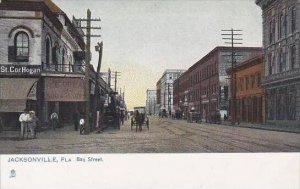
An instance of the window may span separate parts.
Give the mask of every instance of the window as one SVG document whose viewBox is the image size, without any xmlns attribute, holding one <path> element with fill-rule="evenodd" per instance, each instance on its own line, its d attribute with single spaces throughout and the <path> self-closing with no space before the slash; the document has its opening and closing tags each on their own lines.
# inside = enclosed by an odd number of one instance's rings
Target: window
<svg viewBox="0 0 300 189">
<path fill-rule="evenodd" d="M 268 57 L 268 68 L 269 66 L 268 71 L 269 75 L 272 75 L 273 65 L 273 63 L 272 54 L 269 54 Z"/>
<path fill-rule="evenodd" d="M 270 45 L 273 41 L 274 43 L 274 37 L 275 37 L 274 33 L 275 35 L 275 24 L 273 19 L 271 22 L 270 20 L 269 27 L 269 43 Z"/>
<path fill-rule="evenodd" d="M 261 74 L 259 72 L 257 75 L 257 87 L 260 87 L 261 85 Z"/>
<path fill-rule="evenodd" d="M 246 76 L 246 90 L 248 90 L 249 86 L 249 78 L 250 77 Z"/>
<path fill-rule="evenodd" d="M 278 58 L 279 68 L 279 72 L 285 71 L 286 69 L 286 52 L 279 52 Z"/>
<path fill-rule="evenodd" d="M 17 61 L 22 61 L 27 62 L 29 57 L 29 38 L 27 34 L 28 33 L 22 32 L 18 32 L 15 36 L 15 41 L 14 39 L 15 44 L 15 48 L 16 58 Z"/>
<path fill-rule="evenodd" d="M 255 75 L 251 75 L 251 88 L 254 88 L 255 86 Z"/>
<path fill-rule="evenodd" d="M 292 18 L 291 22 L 291 26 L 292 32 L 296 32 L 295 31 L 297 28 L 296 24 L 297 22 L 296 23 L 297 18 L 297 14 L 296 7 L 293 7 L 292 9 L 292 13 L 291 18 L 292 16 L 291 20 Z"/>
<path fill-rule="evenodd" d="M 46 38 L 46 65 L 49 66 L 50 64 L 50 56 L 51 46 L 51 42 L 49 38 Z"/>
<path fill-rule="evenodd" d="M 239 85 L 239 90 L 242 91 L 243 91 L 243 82 L 244 82 L 243 78 L 239 78 L 239 83 L 238 87 Z"/>
<path fill-rule="evenodd" d="M 291 47 L 291 69 L 294 69 L 295 68 L 296 58 L 296 46 L 295 45 Z"/>
</svg>

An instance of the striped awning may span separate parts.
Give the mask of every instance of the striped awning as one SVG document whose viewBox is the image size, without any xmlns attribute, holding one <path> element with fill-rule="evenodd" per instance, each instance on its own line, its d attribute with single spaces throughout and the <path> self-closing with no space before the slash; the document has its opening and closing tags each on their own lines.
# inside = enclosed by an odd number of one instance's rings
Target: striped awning
<svg viewBox="0 0 300 189">
<path fill-rule="evenodd" d="M 26 107 L 26 103 L 27 99 L 36 100 L 36 84 L 37 78 L 0 78 L 0 112 L 22 112 Z"/>
</svg>

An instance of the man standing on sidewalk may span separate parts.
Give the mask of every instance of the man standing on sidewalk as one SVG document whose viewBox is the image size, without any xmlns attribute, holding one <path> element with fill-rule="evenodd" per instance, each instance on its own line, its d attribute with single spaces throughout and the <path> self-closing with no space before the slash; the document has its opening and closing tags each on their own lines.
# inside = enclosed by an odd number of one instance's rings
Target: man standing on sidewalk
<svg viewBox="0 0 300 189">
<path fill-rule="evenodd" d="M 27 132 L 28 126 L 28 122 L 29 116 L 28 111 L 26 108 L 23 113 L 20 115 L 19 120 L 21 124 L 21 137 L 23 140 L 26 132 L 27 135 L 28 130 Z"/>
<path fill-rule="evenodd" d="M 51 114 L 50 118 L 52 129 L 55 130 L 56 128 L 56 126 L 57 128 L 59 123 L 58 119 L 58 115 L 55 111 Z"/>
</svg>

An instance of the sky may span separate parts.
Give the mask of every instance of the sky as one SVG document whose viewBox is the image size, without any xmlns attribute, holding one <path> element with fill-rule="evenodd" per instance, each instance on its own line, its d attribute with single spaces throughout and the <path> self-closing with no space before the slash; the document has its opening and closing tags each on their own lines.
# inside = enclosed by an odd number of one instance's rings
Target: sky
<svg viewBox="0 0 300 189">
<path fill-rule="evenodd" d="M 92 64 L 96 67 L 98 59 L 98 53 L 93 48 L 98 42 L 103 41 L 103 52 L 101 72 L 107 72 L 108 68 L 114 71 L 121 72 L 117 85 L 118 91 L 121 87 L 123 93 L 125 87 L 125 99 L 127 106 L 130 110 L 137 106 L 145 106 L 146 102 L 146 89 L 156 89 L 156 82 L 160 79 L 165 69 L 187 69 L 199 60 L 217 46 L 224 46 L 226 45 L 222 39 L 221 30 L 234 28 L 243 30 L 243 46 L 247 46 L 262 47 L 262 26 L 261 9 L 255 4 L 255 0 L 159 0 L 57 0 L 53 0 L 71 19 L 73 15 L 77 18 L 82 18 L 86 17 L 86 12 L 89 8 L 92 13 L 92 18 L 101 18 L 101 22 L 96 22 L 91 25 L 95 26 L 99 26 L 103 29 L 97 31 L 93 31 L 93 34 L 100 34 L 101 38 L 93 38 L 91 42 L 92 58 Z"/>
</svg>

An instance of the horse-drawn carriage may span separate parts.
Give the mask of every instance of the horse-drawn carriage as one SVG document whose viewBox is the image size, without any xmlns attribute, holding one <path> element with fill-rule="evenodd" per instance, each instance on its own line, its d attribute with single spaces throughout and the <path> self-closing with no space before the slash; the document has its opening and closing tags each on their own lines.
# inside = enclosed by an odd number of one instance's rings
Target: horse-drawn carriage
<svg viewBox="0 0 300 189">
<path fill-rule="evenodd" d="M 135 125 L 136 126 L 136 130 L 137 132 L 138 128 L 141 130 L 143 125 L 147 126 L 148 131 L 149 129 L 149 119 L 146 113 L 145 108 L 146 107 L 134 107 L 134 111 L 133 115 L 131 119 L 131 131 Z M 138 127 L 141 126 L 140 128 Z"/>
<path fill-rule="evenodd" d="M 187 116 L 187 122 L 191 123 L 195 122 L 198 123 L 202 122 L 202 118 L 201 113 L 193 111 L 190 111 Z"/>
</svg>

